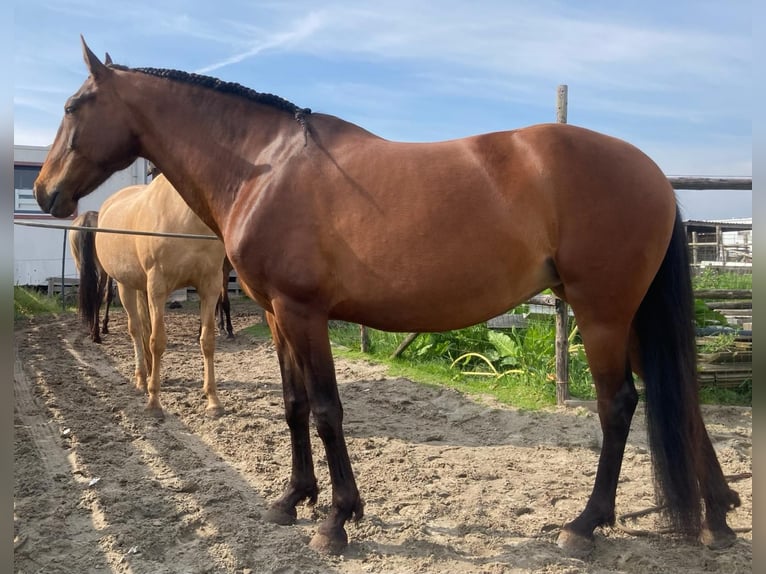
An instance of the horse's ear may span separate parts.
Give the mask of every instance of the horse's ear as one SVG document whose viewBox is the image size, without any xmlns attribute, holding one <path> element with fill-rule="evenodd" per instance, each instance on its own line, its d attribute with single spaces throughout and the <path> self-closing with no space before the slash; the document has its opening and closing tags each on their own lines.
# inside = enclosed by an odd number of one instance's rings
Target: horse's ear
<svg viewBox="0 0 766 574">
<path fill-rule="evenodd" d="M 84 59 L 91 75 L 96 79 L 100 79 L 106 73 L 107 69 L 106 67 L 89 48 L 86 43 L 83 36 L 81 35 Z"/>
<path fill-rule="evenodd" d="M 108 66 L 109 65 L 113 64 L 111 57 L 107 51 L 105 54 L 105 57 L 104 64 Z"/>
</svg>

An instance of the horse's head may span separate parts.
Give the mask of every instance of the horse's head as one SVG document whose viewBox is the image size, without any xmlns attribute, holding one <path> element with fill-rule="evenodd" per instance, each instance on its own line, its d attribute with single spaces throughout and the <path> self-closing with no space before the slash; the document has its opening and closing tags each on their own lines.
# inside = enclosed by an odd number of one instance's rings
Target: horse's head
<svg viewBox="0 0 766 574">
<path fill-rule="evenodd" d="M 89 77 L 76 93 L 65 102 L 65 114 L 49 153 L 34 186 L 35 197 L 43 210 L 57 217 L 67 217 L 75 211 L 79 198 L 89 194 L 115 172 L 128 167 L 138 156 L 138 141 L 129 124 L 126 107 L 120 98 L 114 83 L 115 69 L 108 66 L 111 60 L 107 54 L 106 65 L 99 60 L 82 39 L 83 55 L 89 71 Z"/>
</svg>

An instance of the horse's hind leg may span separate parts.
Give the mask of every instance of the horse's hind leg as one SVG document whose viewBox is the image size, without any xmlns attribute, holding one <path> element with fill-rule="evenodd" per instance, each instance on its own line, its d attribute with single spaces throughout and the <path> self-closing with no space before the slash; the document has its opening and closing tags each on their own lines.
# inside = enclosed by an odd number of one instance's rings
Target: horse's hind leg
<svg viewBox="0 0 766 574">
<path fill-rule="evenodd" d="M 111 305 L 113 300 L 114 292 L 114 283 L 112 278 L 108 276 L 105 272 L 101 272 L 106 276 L 106 283 L 105 294 L 106 298 L 105 303 L 105 309 L 102 327 L 102 334 L 109 334 L 108 326 L 109 320 L 109 313 Z"/>
<path fill-rule="evenodd" d="M 220 335 L 224 335 L 229 339 L 234 339 L 233 326 L 231 320 L 231 306 L 228 294 L 225 290 L 219 296 L 216 305 L 217 324 Z"/>
<path fill-rule="evenodd" d="M 728 486 L 708 434 L 703 426 L 701 433 L 701 467 L 698 471 L 701 491 L 705 504 L 705 518 L 703 522 L 700 537 L 701 541 L 707 546 L 714 549 L 724 548 L 733 544 L 736 539 L 736 534 L 728 525 L 726 519 L 727 512 L 740 506 L 741 502 L 738 494 Z M 699 424 L 703 424 L 700 414 Z"/>
<path fill-rule="evenodd" d="M 101 328 L 99 316 L 100 312 L 100 308 L 105 296 L 105 293 L 107 285 L 107 276 L 100 268 L 98 274 L 97 293 L 97 303 L 94 307 L 94 316 L 92 322 L 92 332 L 94 336 L 98 338 L 97 342 L 101 342 L 99 330 L 100 331 L 106 334 L 107 330 Z"/>
<path fill-rule="evenodd" d="M 305 499 L 312 505 L 317 501 L 318 489 L 314 469 L 309 430 L 309 420 L 310 410 L 302 373 L 277 325 L 273 314 L 266 312 L 266 319 L 272 332 L 272 337 L 277 351 L 282 379 L 285 414 L 291 436 L 292 462 L 292 473 L 287 487 L 283 495 L 272 504 L 264 518 L 271 522 L 284 525 L 294 523 L 297 517 L 296 505 Z"/>
<path fill-rule="evenodd" d="M 231 305 L 227 290 L 222 295 L 222 309 L 225 317 L 225 321 L 227 338 L 232 339 L 234 338 L 234 332 L 232 323 L 231 318 Z"/>
<path fill-rule="evenodd" d="M 628 359 L 628 328 L 620 324 L 578 323 L 585 346 L 592 375 L 596 386 L 599 417 L 603 436 L 603 440 L 594 487 L 584 510 L 578 517 L 564 526 L 558 540 L 558 545 L 574 556 L 584 556 L 593 549 L 593 532 L 596 527 L 614 524 L 616 491 L 626 443 L 638 399 Z"/>
</svg>

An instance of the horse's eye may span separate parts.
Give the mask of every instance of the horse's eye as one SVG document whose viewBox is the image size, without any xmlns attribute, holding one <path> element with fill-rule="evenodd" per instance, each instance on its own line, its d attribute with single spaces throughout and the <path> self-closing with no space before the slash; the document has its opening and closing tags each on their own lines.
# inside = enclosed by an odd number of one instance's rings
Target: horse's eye
<svg viewBox="0 0 766 574">
<path fill-rule="evenodd" d="M 77 108 L 77 106 L 73 103 L 65 105 L 65 114 L 71 114 L 75 112 Z"/>
</svg>

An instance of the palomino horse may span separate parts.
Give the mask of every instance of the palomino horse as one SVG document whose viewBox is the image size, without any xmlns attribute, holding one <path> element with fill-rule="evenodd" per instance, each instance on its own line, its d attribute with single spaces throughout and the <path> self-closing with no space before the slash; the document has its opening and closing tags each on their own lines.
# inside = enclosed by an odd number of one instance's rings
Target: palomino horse
<svg viewBox="0 0 766 574">
<path fill-rule="evenodd" d="M 227 256 L 225 257 L 222 266 L 222 286 L 220 295 L 216 305 L 216 312 L 218 328 L 221 335 L 226 335 L 228 339 L 234 338 L 233 326 L 231 320 L 231 306 L 228 292 L 229 286 L 229 277 L 233 267 Z M 159 176 L 161 172 L 156 166 L 150 165 L 146 175 L 155 178 Z"/>
<path fill-rule="evenodd" d="M 597 391 L 603 442 L 593 490 L 581 515 L 563 526 L 558 544 L 577 555 L 592 549 L 594 528 L 615 522 L 615 496 L 625 444 L 638 398 L 631 370 L 645 381 L 647 414 L 658 496 L 674 526 L 715 546 L 731 544 L 736 536 L 726 522 L 726 512 L 739 504 L 739 496 L 728 486 L 705 427 L 698 402 L 692 293 L 685 232 L 671 185 L 655 163 L 627 142 L 567 124 L 548 124 L 436 143 L 391 143 L 335 116 L 314 114 L 283 99 L 209 77 L 162 69 L 134 69 L 101 62 L 82 41 L 89 77 L 64 106 L 65 116 L 35 185 L 35 197 L 44 211 L 61 218 L 73 213 L 79 199 L 141 155 L 158 165 L 193 210 L 222 238 L 243 290 L 265 308 L 278 355 L 292 449 L 292 472 L 284 494 L 271 507 L 266 518 L 281 523 L 294 522 L 299 501 L 316 502 L 318 490 L 310 446 L 310 414 L 325 447 L 332 486 L 332 508 L 310 543 L 320 551 L 341 552 L 347 544 L 346 521 L 363 517 L 363 506 L 348 456 L 327 325 L 331 318 L 394 331 L 443 331 L 483 322 L 548 287 L 570 304 L 576 316 Z"/>
<path fill-rule="evenodd" d="M 199 294 L 201 325 L 199 337 L 204 366 L 203 390 L 207 398 L 207 415 L 218 416 L 224 412 L 217 395 L 214 369 L 215 333 L 215 308 L 220 294 L 222 269 L 225 253 L 221 240 L 98 232 L 90 246 L 91 254 L 84 248 L 81 268 L 81 290 L 86 293 L 91 293 L 88 283 L 94 276 L 92 266 L 97 256 L 105 272 L 117 282 L 120 298 L 128 316 L 128 329 L 134 345 L 136 368 L 136 387 L 148 393 L 147 409 L 159 418 L 164 414 L 159 400 L 161 363 L 167 340 L 164 321 L 165 303 L 172 292 L 183 287 L 194 286 Z M 212 236 L 210 229 L 190 209 L 164 176 L 159 176 L 148 185 L 137 185 L 124 188 L 109 197 L 102 205 L 97 222 L 102 228 L 123 230 Z"/>
<path fill-rule="evenodd" d="M 108 334 L 109 310 L 113 299 L 114 289 L 114 281 L 104 270 L 95 251 L 94 243 L 95 239 L 93 232 L 73 228 L 69 232 L 69 246 L 79 273 L 78 306 L 80 315 L 84 323 L 88 326 L 91 338 L 95 343 L 101 343 L 101 333 Z M 75 218 L 72 222 L 72 227 L 98 227 L 98 213 L 94 211 L 86 211 Z M 100 328 L 99 318 L 101 303 L 105 301 L 105 310 L 102 327 Z"/>
</svg>

